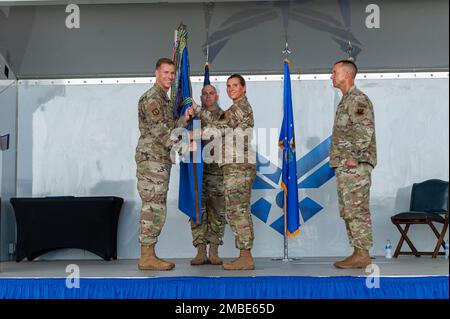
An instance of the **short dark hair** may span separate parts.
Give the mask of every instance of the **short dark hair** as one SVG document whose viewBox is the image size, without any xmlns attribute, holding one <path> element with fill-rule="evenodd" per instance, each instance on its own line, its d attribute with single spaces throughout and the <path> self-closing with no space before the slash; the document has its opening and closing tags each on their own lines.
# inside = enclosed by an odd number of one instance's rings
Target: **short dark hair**
<svg viewBox="0 0 450 319">
<path fill-rule="evenodd" d="M 235 78 L 239 79 L 239 81 L 242 86 L 246 86 L 246 82 L 244 78 L 244 77 L 239 74 L 235 74 L 237 73 L 233 74 L 227 79 L 227 81 L 231 79 Z"/>
<path fill-rule="evenodd" d="M 159 69 L 160 68 L 162 64 L 174 65 L 174 63 L 171 59 L 167 58 L 160 58 L 156 63 L 155 70 Z"/>
<path fill-rule="evenodd" d="M 353 75 L 356 76 L 358 72 L 358 68 L 356 64 L 352 61 L 348 59 L 345 59 L 337 61 L 334 65 L 340 64 L 341 63 L 348 67 L 350 67 L 352 70 Z"/>
</svg>

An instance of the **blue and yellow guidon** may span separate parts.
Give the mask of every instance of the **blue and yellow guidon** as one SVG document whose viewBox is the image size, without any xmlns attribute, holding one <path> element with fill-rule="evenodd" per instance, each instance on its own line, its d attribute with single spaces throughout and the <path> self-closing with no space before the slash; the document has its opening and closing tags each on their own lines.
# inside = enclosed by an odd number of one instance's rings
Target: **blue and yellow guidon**
<svg viewBox="0 0 450 319">
<path fill-rule="evenodd" d="M 283 153 L 282 178 L 281 184 L 284 194 L 284 232 L 287 236 L 292 237 L 296 236 L 299 231 L 299 213 L 298 198 L 297 175 L 297 165 L 295 147 L 295 139 L 291 88 L 291 84 L 289 66 L 289 60 L 284 59 L 284 86 L 283 107 L 284 105 L 283 121 L 279 141 L 279 145 L 282 149 Z"/>
</svg>

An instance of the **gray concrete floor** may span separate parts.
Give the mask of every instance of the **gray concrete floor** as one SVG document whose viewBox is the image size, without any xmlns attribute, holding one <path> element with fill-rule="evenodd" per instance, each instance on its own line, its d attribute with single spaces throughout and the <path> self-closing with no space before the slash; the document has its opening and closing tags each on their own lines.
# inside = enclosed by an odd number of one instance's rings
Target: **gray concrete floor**
<svg viewBox="0 0 450 319">
<path fill-rule="evenodd" d="M 46 278 L 67 277 L 66 268 L 69 264 L 75 264 L 79 266 L 81 277 L 119 278 L 134 277 L 172 277 L 189 276 L 212 277 L 255 276 L 315 276 L 319 277 L 338 276 L 368 276 L 374 271 L 366 272 L 362 269 L 348 270 L 336 269 L 332 264 L 340 258 L 330 257 L 304 258 L 287 262 L 273 260 L 269 258 L 255 258 L 256 269 L 252 271 L 224 271 L 221 266 L 206 265 L 202 266 L 190 266 L 190 259 L 175 259 L 176 266 L 174 270 L 167 272 L 141 271 L 137 270 L 137 260 L 119 260 L 113 261 L 91 260 L 72 260 L 44 261 L 0 262 L 0 278 Z M 382 257 L 373 258 L 373 264 L 378 266 L 380 276 L 385 277 L 432 276 L 449 276 L 449 261 L 440 256 L 436 259 L 426 256 L 418 258 L 411 256 L 402 256 L 397 259 L 386 259 Z"/>
</svg>

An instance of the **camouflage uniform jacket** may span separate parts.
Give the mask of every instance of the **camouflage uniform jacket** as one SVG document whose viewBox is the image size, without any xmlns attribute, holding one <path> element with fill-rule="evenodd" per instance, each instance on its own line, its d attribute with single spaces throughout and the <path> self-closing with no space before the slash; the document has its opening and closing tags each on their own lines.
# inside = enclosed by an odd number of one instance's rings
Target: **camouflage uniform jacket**
<svg viewBox="0 0 450 319">
<path fill-rule="evenodd" d="M 254 124 L 254 118 L 252 108 L 248 101 L 246 95 L 237 101 L 216 120 L 209 118 L 204 112 L 200 112 L 199 117 L 206 126 L 203 132 L 203 136 L 208 136 L 210 132 L 209 130 L 218 130 L 222 136 L 222 160 L 219 166 L 222 167 L 223 165 L 236 163 L 241 164 L 255 164 L 255 154 L 251 147 L 251 143 Z M 227 138 L 228 132 L 234 133 L 234 143 L 227 142 Z M 244 141 L 243 147 L 236 147 L 234 144 L 239 140 Z M 245 131 L 249 128 L 249 132 Z"/>
<path fill-rule="evenodd" d="M 156 83 L 152 88 L 143 94 L 139 101 L 139 128 L 141 133 L 136 150 L 138 152 L 145 156 L 146 160 L 167 164 L 172 164 L 170 153 L 172 147 L 178 142 L 178 138 L 171 136 L 172 130 L 176 127 L 177 123 L 174 117 L 170 101 L 163 89 Z"/>
<path fill-rule="evenodd" d="M 223 175 L 221 170 L 217 163 L 212 162 L 214 163 L 205 163 L 204 166 L 204 174 L 212 175 L 215 176 L 219 176 Z M 216 106 L 216 110 L 212 112 L 210 111 L 205 108 L 203 108 L 203 116 L 208 118 L 210 121 L 214 121 L 219 119 L 223 114 L 224 112 L 220 107 Z"/>
<path fill-rule="evenodd" d="M 343 166 L 346 160 L 352 160 L 358 163 L 367 163 L 374 167 L 377 165 L 376 144 L 374 114 L 373 106 L 369 98 L 360 90 L 353 86 L 342 98 L 337 108 L 332 137 L 332 143 L 330 151 L 330 167 L 339 167 Z"/>
</svg>

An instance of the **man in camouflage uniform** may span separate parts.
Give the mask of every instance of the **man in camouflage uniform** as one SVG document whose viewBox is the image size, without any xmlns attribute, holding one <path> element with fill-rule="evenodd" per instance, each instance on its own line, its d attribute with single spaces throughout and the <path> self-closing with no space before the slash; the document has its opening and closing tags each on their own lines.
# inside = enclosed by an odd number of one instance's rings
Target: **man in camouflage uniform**
<svg viewBox="0 0 450 319">
<path fill-rule="evenodd" d="M 344 219 L 350 244 L 354 249 L 353 254 L 345 259 L 334 264 L 335 267 L 344 269 L 353 268 L 364 268 L 372 263 L 369 254 L 369 249 L 373 246 L 371 219 L 369 203 L 371 180 L 371 173 L 376 164 L 376 143 L 373 105 L 368 97 L 356 87 L 354 83 L 357 72 L 357 66 L 350 60 L 341 60 L 334 65 L 331 78 L 334 86 L 342 91 L 343 96 L 337 108 L 333 131 L 330 153 L 330 166 L 334 168 L 337 182 L 338 195 L 340 216 Z"/>
<path fill-rule="evenodd" d="M 170 59 L 162 58 L 157 61 L 155 70 L 156 82 L 152 88 L 143 94 L 139 101 L 139 128 L 141 133 L 136 150 L 135 158 L 137 167 L 136 177 L 138 181 L 137 186 L 142 202 L 139 239 L 141 246 L 141 255 L 138 265 L 139 270 L 170 270 L 175 267 L 175 263 L 158 258 L 155 253 L 155 245 L 166 219 L 166 203 L 172 162 L 171 155 L 171 148 L 178 143 L 178 138 L 171 135 L 172 131 L 177 125 L 173 115 L 171 104 L 167 94 L 175 79 L 175 69 L 174 64 Z"/>
<path fill-rule="evenodd" d="M 193 244 L 197 249 L 197 256 L 191 261 L 191 265 L 201 265 L 205 264 L 222 265 L 223 261 L 218 255 L 218 247 L 223 244 L 223 239 L 226 220 L 225 219 L 225 204 L 223 184 L 223 176 L 222 171 L 216 162 L 208 163 L 204 162 L 202 194 L 202 223 L 197 225 L 191 220 L 191 227 L 193 239 Z M 218 120 L 223 113 L 217 104 L 219 97 L 215 87 L 211 85 L 206 85 L 202 90 L 201 99 L 203 112 L 211 121 Z M 207 245 L 209 245 L 209 256 L 207 256 Z"/>
<path fill-rule="evenodd" d="M 255 267 L 253 258 L 251 254 L 254 238 L 253 226 L 250 208 L 251 193 L 252 185 L 256 177 L 256 157 L 251 147 L 252 131 L 254 124 L 253 112 L 246 96 L 246 86 L 244 78 L 237 74 L 232 74 L 227 81 L 227 94 L 233 101 L 233 105 L 217 120 L 212 120 L 206 116 L 204 111 L 200 111 L 198 115 L 202 122 L 203 129 L 202 137 L 217 136 L 222 136 L 222 143 L 221 147 L 222 155 L 219 165 L 222 169 L 224 182 L 225 205 L 227 220 L 235 236 L 235 243 L 240 252 L 240 257 L 223 265 L 225 270 L 251 270 Z"/>
</svg>

